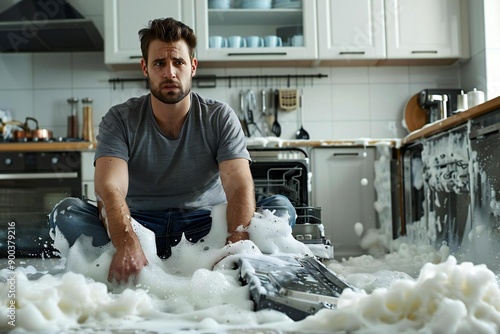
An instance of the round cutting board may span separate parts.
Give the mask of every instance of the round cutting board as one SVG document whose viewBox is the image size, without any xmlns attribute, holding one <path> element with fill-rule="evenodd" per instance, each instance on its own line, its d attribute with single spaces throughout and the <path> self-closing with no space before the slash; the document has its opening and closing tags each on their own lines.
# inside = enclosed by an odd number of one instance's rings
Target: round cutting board
<svg viewBox="0 0 500 334">
<path fill-rule="evenodd" d="M 404 124 L 406 128 L 410 133 L 421 128 L 427 123 L 427 110 L 420 107 L 418 102 L 420 93 L 417 93 L 409 99 L 405 107 L 404 114 Z"/>
</svg>

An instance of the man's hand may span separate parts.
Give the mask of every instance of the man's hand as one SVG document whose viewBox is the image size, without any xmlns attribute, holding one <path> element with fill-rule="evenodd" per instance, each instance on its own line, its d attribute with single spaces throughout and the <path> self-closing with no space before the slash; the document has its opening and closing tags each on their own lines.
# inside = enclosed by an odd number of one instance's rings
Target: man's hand
<svg viewBox="0 0 500 334">
<path fill-rule="evenodd" d="M 119 283 L 127 283 L 130 277 L 136 279 L 142 268 L 148 264 L 148 262 L 142 249 L 139 242 L 134 242 L 133 244 L 120 247 L 113 256 L 110 266 L 108 277 L 108 281 L 112 283 L 115 279 Z"/>
</svg>

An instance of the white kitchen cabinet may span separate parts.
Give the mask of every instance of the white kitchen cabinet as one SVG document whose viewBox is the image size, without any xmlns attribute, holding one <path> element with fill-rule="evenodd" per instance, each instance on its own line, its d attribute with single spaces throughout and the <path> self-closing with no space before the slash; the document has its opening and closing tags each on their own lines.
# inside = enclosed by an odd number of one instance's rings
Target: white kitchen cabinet
<svg viewBox="0 0 500 334">
<path fill-rule="evenodd" d="M 318 10 L 318 36 L 319 58 L 322 60 L 377 60 L 386 58 L 385 28 L 384 0 L 317 0 Z"/>
<path fill-rule="evenodd" d="M 87 198 L 91 200 L 96 200 L 94 189 L 94 164 L 93 166 L 95 152 L 91 151 L 83 151 L 81 154 L 81 165 L 82 187 L 82 198 Z"/>
<path fill-rule="evenodd" d="M 144 0 L 140 1 L 134 0 L 104 0 L 105 51 L 105 63 L 111 66 L 117 64 L 138 64 L 142 56 L 138 33 L 140 29 L 145 28 L 150 20 L 165 17 L 172 17 L 181 21 L 194 29 L 194 5 L 193 0 Z"/>
<path fill-rule="evenodd" d="M 376 211 L 374 206 L 375 198 L 374 178 L 375 180 L 374 164 L 376 151 L 374 147 L 358 148 L 341 147 L 337 148 L 320 148 L 312 149 L 311 156 L 312 186 L 311 199 L 312 206 L 321 208 L 321 219 L 325 229 L 325 235 L 332 243 L 334 250 L 334 256 L 338 259 L 361 255 L 367 253 L 360 246 L 361 239 L 367 233 L 368 229 L 377 227 Z M 356 223 L 360 223 L 364 226 L 362 234 L 358 235 L 355 230 Z"/>
<path fill-rule="evenodd" d="M 286 8 L 275 5 L 271 8 L 265 9 L 242 8 L 238 1 L 233 1 L 231 8 L 223 9 L 208 8 L 208 0 L 195 0 L 195 14 L 198 37 L 197 58 L 201 61 L 220 62 L 224 63 L 238 61 L 242 62 L 275 61 L 279 62 L 286 61 L 296 61 L 305 60 L 312 61 L 318 59 L 317 44 L 316 13 L 316 1 L 308 0 L 289 2 Z M 253 35 L 263 37 L 276 34 L 282 38 L 282 46 L 272 47 L 224 47 L 218 48 L 210 47 L 209 42 L 210 36 L 221 36 L 225 38 L 236 35 L 245 37 Z M 302 35 L 302 42 L 292 45 L 292 39 L 294 35 Z M 301 5 L 290 7 L 290 3 Z"/>
<path fill-rule="evenodd" d="M 387 59 L 419 59 L 442 58 L 469 58 L 468 29 L 468 21 L 466 13 L 467 4 L 466 0 L 385 0 L 386 25 Z"/>
</svg>

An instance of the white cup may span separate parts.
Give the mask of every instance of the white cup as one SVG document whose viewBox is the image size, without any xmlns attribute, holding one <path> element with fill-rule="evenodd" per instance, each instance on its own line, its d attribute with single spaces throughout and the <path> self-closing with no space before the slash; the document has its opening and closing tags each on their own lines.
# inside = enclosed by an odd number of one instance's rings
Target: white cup
<svg viewBox="0 0 500 334">
<path fill-rule="evenodd" d="M 291 40 L 291 42 L 292 46 L 303 46 L 304 44 L 303 35 L 294 35 Z"/>
<path fill-rule="evenodd" d="M 228 42 L 228 47 L 233 48 L 241 48 L 246 47 L 246 39 L 241 36 L 231 36 L 227 38 Z"/>
<path fill-rule="evenodd" d="M 221 36 L 210 36 L 209 39 L 209 47 L 212 48 L 223 48 L 227 47 L 227 39 Z"/>
<path fill-rule="evenodd" d="M 264 46 L 267 47 L 280 47 L 282 46 L 282 42 L 281 38 L 275 35 L 272 35 L 264 37 Z"/>
<path fill-rule="evenodd" d="M 246 38 L 246 43 L 247 47 L 263 47 L 264 45 L 264 41 L 262 37 L 258 36 L 249 36 L 247 37 Z"/>
</svg>

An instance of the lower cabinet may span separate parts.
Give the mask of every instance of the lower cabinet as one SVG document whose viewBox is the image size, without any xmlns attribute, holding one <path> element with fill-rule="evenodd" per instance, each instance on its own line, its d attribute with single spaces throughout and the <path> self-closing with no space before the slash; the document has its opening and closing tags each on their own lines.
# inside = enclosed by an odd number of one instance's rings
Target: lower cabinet
<svg viewBox="0 0 500 334">
<path fill-rule="evenodd" d="M 321 217 L 325 230 L 325 237 L 331 241 L 334 248 L 334 255 L 336 259 L 347 258 L 351 256 L 357 256 L 367 253 L 360 246 L 360 241 L 369 229 L 377 227 L 377 216 L 375 208 L 375 190 L 374 186 L 375 174 L 374 166 L 376 151 L 375 147 L 357 148 L 344 147 L 334 148 L 320 148 L 312 148 L 311 157 L 312 185 L 311 198 L 312 206 L 321 207 Z"/>
<path fill-rule="evenodd" d="M 82 172 L 81 170 L 82 178 L 82 198 L 86 198 L 92 200 L 96 200 L 94 189 L 94 167 L 93 163 L 94 157 L 94 151 L 85 151 L 87 152 L 82 152 L 81 156 L 82 160 L 81 164 Z"/>
</svg>

